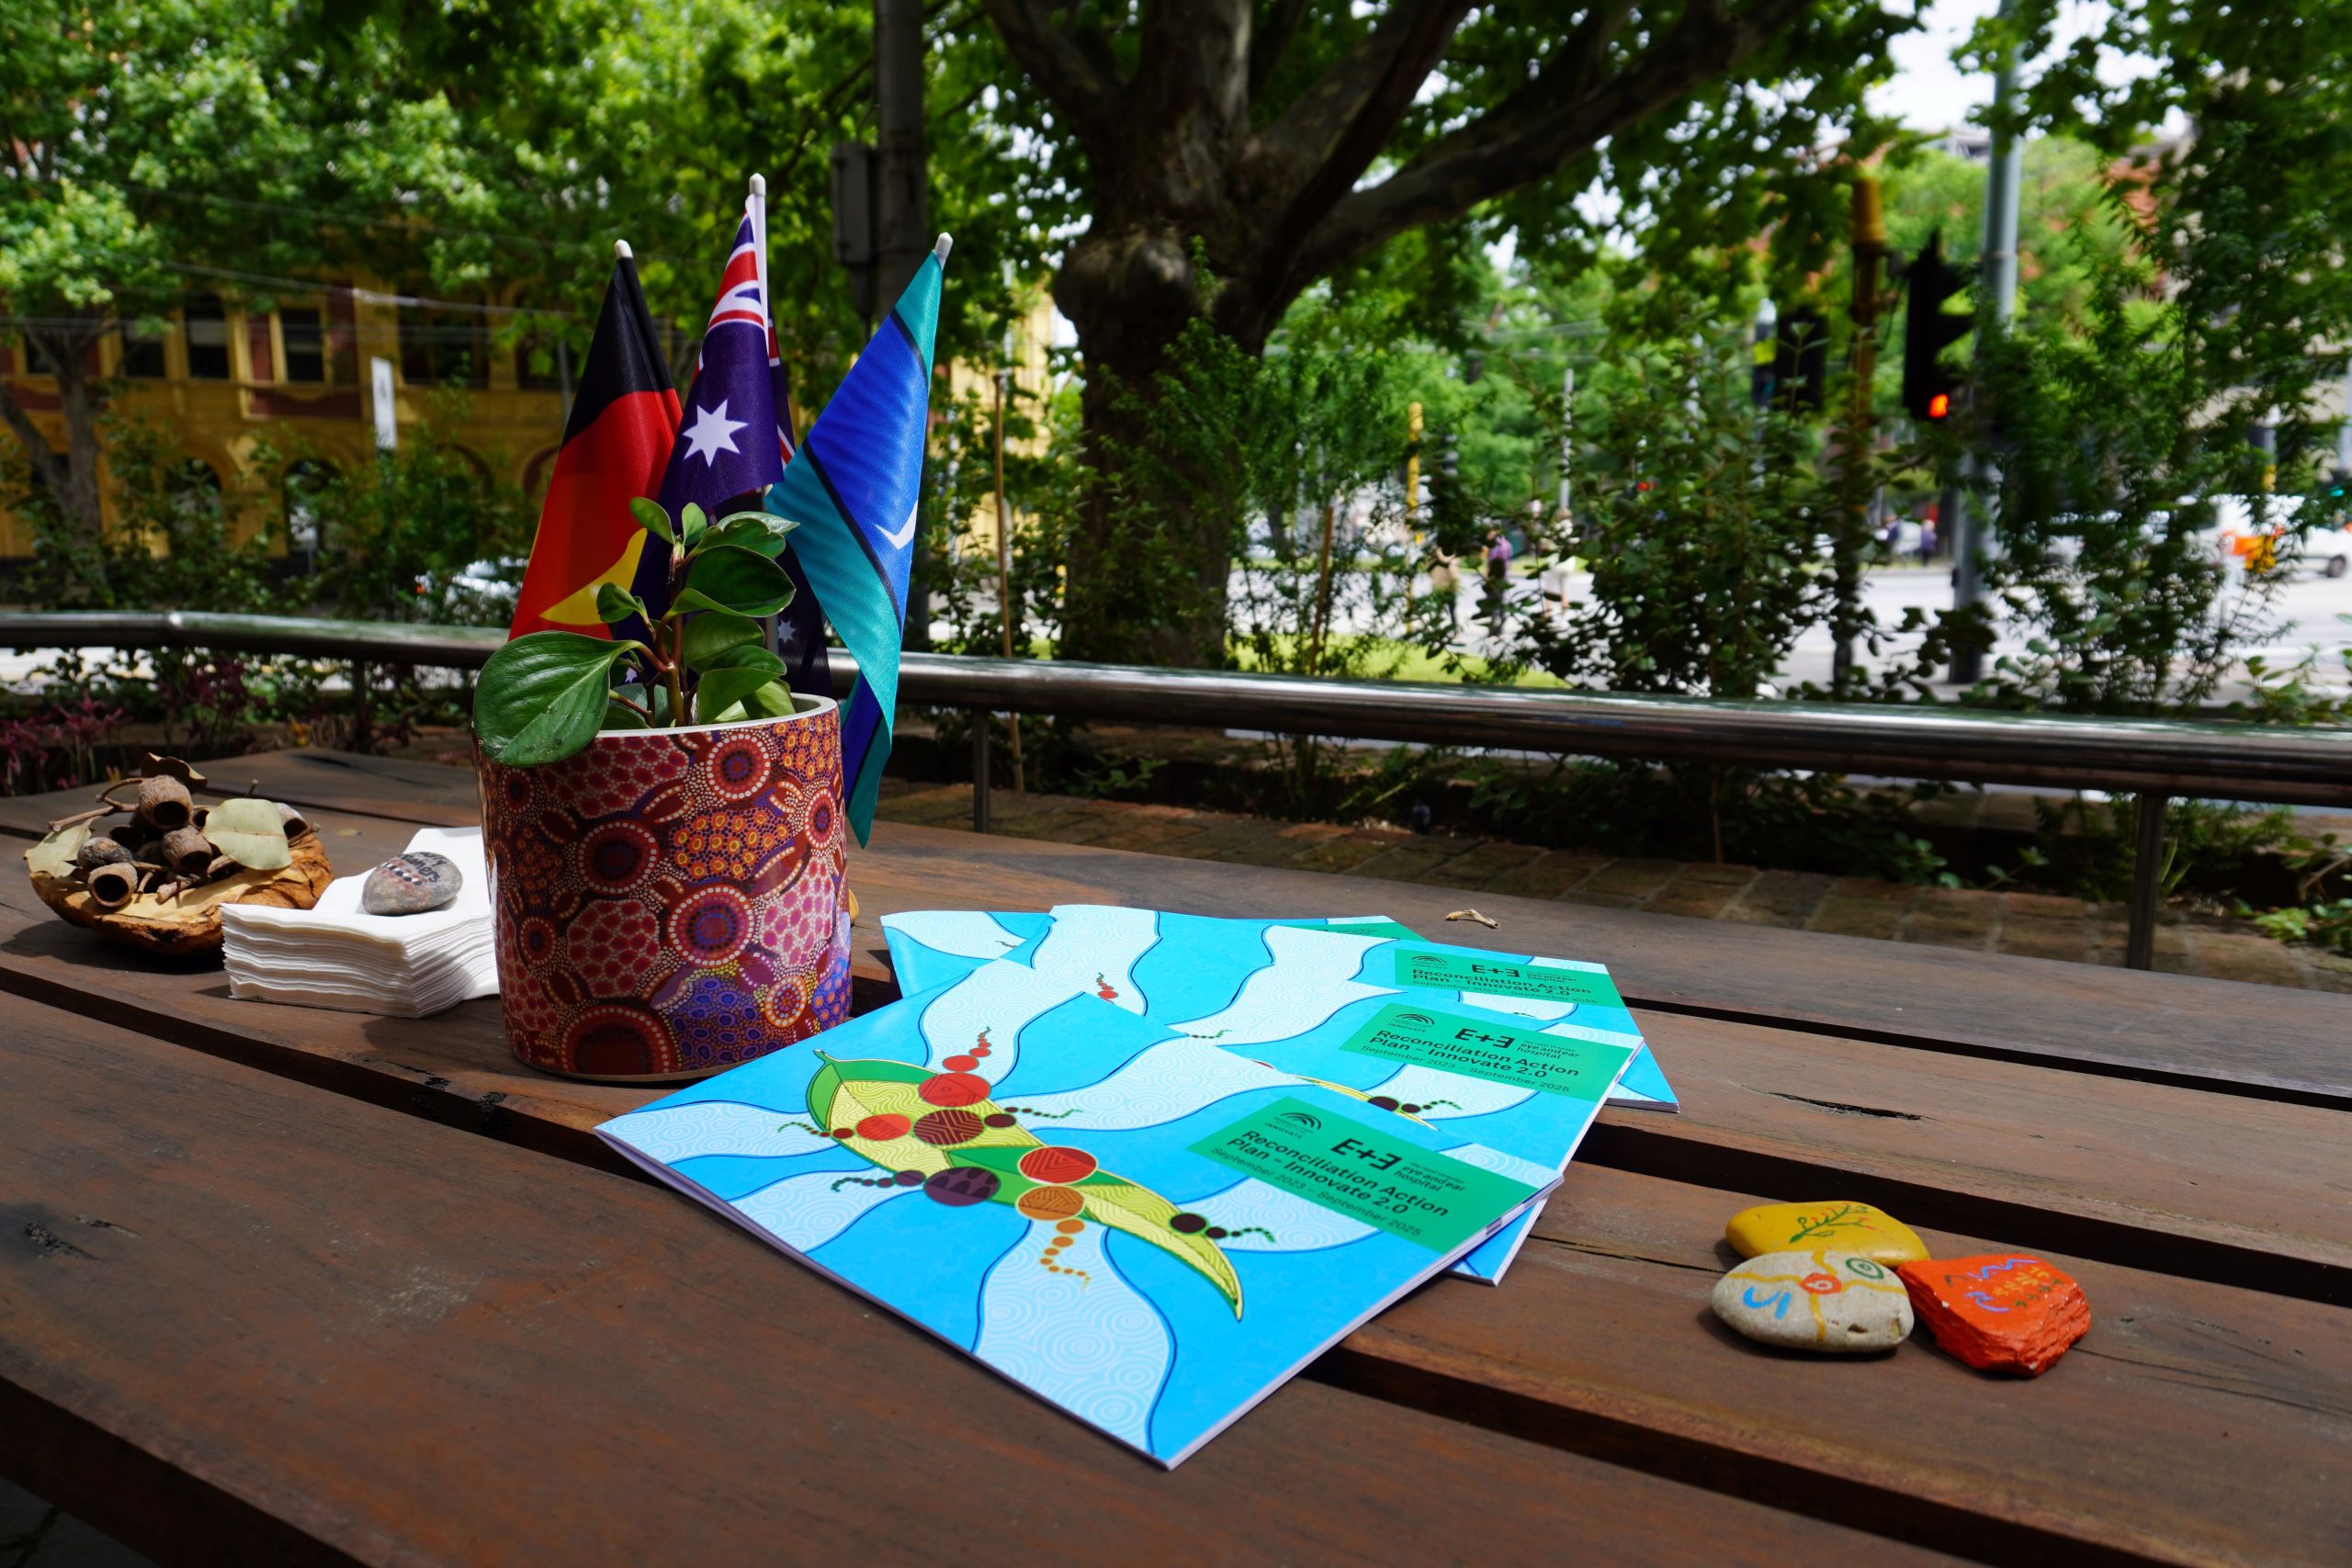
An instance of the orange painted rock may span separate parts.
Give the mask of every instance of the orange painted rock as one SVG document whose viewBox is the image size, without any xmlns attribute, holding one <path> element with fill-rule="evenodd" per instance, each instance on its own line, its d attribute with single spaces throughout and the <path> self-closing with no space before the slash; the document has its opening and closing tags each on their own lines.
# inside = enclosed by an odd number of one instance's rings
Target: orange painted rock
<svg viewBox="0 0 2352 1568">
<path fill-rule="evenodd" d="M 2035 1376 L 2045 1371 L 2086 1332 L 2091 1319 L 2086 1299 L 2075 1281 L 2046 1262 L 2024 1254 L 1995 1254 L 1954 1259 L 1930 1259 L 1904 1264 L 1897 1269 L 1916 1313 L 1942 1348 L 1972 1368 Z"/>
</svg>

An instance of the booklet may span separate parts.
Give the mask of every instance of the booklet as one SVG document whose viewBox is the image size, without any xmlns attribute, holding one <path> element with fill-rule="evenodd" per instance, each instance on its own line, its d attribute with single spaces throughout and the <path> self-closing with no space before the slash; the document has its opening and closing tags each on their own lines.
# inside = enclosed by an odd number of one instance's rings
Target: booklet
<svg viewBox="0 0 2352 1568">
<path fill-rule="evenodd" d="M 1342 978 L 1407 989 L 1431 989 L 1474 1006 L 1534 1019 L 1548 1032 L 1637 1046 L 1635 1056 L 1608 1101 L 1616 1107 L 1673 1111 L 1679 1109 L 1673 1089 L 1601 964 L 1498 953 L 1427 942 L 1405 926 L 1382 916 L 1214 921 L 1220 928 L 1210 955 L 1165 944 L 1157 912 L 1108 906 L 1061 906 L 1053 914 L 916 911 L 887 916 L 881 921 L 901 989 L 911 992 L 944 984 L 979 963 L 1004 956 L 1026 963 L 1051 940 L 1047 967 L 1081 977 L 1099 977 L 1097 990 L 1125 1008 L 1171 1020 L 1209 1010 L 1200 998 L 1224 987 L 1235 992 L 1248 974 L 1277 961 L 1262 934 L 1268 927 L 1294 927 L 1394 941 L 1399 946 L 1374 950 Z M 1184 917 L 1188 936 L 1200 936 L 1209 917 Z M 1217 966 L 1213 976 L 1197 966 L 1212 954 Z M 1055 934 L 1063 914 L 1071 916 L 1070 930 Z"/>
<path fill-rule="evenodd" d="M 1102 907 L 1057 908 L 1052 925 L 1013 956 L 1114 1005 L 1396 1113 L 1453 1129 L 1483 1144 L 1563 1171 L 1604 1101 L 1641 1047 L 1639 1036 L 1577 1025 L 1575 1032 L 1541 1032 L 1521 1017 L 1464 1002 L 1452 994 L 1398 987 L 1367 956 L 1399 945 L 1394 937 L 1350 932 L 1360 921 L 1238 921 Z M 1455 1272 L 1490 1283 L 1499 1282 L 1535 1223 L 1533 1211 L 1458 1263 Z"/>
<path fill-rule="evenodd" d="M 598 1134 L 652 1174 L 1112 1437 L 1171 1468 L 1339 1339 L 1524 1210 L 1559 1179 L 1555 1171 L 1323 1089 L 1157 1025 L 1025 966 L 998 962 L 827 1032 L 812 1043 L 733 1069 L 601 1125 Z"/>
</svg>

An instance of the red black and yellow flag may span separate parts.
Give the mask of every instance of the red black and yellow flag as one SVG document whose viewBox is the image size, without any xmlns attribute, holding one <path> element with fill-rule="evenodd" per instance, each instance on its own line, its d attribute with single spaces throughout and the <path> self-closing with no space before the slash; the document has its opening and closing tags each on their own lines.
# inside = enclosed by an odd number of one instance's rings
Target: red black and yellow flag
<svg viewBox="0 0 2352 1568">
<path fill-rule="evenodd" d="M 628 508 L 634 498 L 659 494 L 680 421 L 681 403 L 662 357 L 633 261 L 625 254 L 616 261 L 543 506 L 510 636 L 560 628 L 596 636 L 611 635 L 596 612 L 597 589 L 607 581 L 640 592 L 658 589 L 668 554 L 638 525 Z M 649 541 L 661 550 L 661 559 L 646 559 Z"/>
</svg>

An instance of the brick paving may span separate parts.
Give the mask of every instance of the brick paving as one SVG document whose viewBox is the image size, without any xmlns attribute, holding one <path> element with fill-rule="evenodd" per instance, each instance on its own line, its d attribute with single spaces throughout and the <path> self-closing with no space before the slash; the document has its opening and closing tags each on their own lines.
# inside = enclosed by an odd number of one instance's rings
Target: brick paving
<svg viewBox="0 0 2352 1568">
<path fill-rule="evenodd" d="M 1606 856 L 1591 852 L 1542 849 L 1486 838 L 1413 834 L 1392 827 L 1284 822 L 1234 814 L 1000 790 L 991 798 L 992 829 L 998 834 L 1245 864 L 1335 872 L 1565 902 L 2120 966 L 2128 929 L 2123 908 L 2044 894 L 1925 887 L 1810 873 Z M 2352 994 L 2352 958 L 2273 942 L 2240 920 L 2171 911 L 2157 931 L 2156 966 L 2169 972 Z M 950 827 L 968 826 L 971 802 L 967 784 L 922 784 L 886 778 L 877 812 L 884 819 Z"/>
</svg>

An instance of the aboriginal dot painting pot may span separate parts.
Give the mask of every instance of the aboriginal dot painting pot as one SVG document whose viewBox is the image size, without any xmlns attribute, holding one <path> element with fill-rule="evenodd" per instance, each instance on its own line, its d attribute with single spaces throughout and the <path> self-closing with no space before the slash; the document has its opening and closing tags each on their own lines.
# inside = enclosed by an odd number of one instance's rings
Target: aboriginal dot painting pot
<svg viewBox="0 0 2352 1568">
<path fill-rule="evenodd" d="M 556 1073 L 612 1082 L 699 1077 L 785 1047 L 842 1021 L 849 1005 L 849 942 L 838 711 L 831 699 L 803 697 L 792 717 L 683 728 L 604 732 L 576 756 L 537 768 L 480 762 L 502 998 L 511 1045 L 524 1063 Z"/>
</svg>

